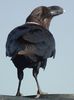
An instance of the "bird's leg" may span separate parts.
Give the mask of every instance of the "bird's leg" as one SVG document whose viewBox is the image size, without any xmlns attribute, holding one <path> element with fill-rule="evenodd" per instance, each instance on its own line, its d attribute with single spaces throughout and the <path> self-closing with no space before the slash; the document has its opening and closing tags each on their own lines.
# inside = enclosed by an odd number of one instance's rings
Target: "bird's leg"
<svg viewBox="0 0 74 100">
<path fill-rule="evenodd" d="M 39 95 L 45 94 L 41 91 L 40 86 L 38 82 L 37 76 L 39 72 L 39 67 L 40 69 L 41 62 L 39 62 L 37 67 L 33 69 L 33 75 L 35 79 L 37 85 L 37 89 L 38 89 L 36 98 L 39 98 L 41 96 Z"/>
<path fill-rule="evenodd" d="M 21 83 L 23 78 L 23 71 L 21 70 L 17 70 L 17 73 L 19 81 L 18 87 L 17 91 L 16 96 L 21 96 L 22 94 L 20 92 Z"/>
<path fill-rule="evenodd" d="M 18 88 L 17 91 L 16 96 L 21 96 L 20 90 L 21 84 L 21 80 L 19 80 Z"/>
</svg>

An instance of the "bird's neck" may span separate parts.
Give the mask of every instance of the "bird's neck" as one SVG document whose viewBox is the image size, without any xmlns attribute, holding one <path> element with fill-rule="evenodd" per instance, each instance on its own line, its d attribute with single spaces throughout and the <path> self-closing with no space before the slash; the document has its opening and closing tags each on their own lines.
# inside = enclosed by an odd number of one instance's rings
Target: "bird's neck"
<svg viewBox="0 0 74 100">
<path fill-rule="evenodd" d="M 50 23 L 43 23 L 31 22 L 26 22 L 26 24 L 32 24 L 39 25 L 47 29 L 48 31 L 49 29 Z"/>
<path fill-rule="evenodd" d="M 48 18 L 44 19 L 43 23 L 42 21 L 42 26 L 48 30 L 49 30 L 50 22 L 51 24 L 51 19 L 46 19 Z"/>
<path fill-rule="evenodd" d="M 32 24 L 41 25 L 39 23 L 35 22 L 26 22 L 26 24 Z"/>
<path fill-rule="evenodd" d="M 50 23 L 52 18 L 47 19 L 49 18 L 47 18 L 43 20 L 34 19 L 34 17 L 32 21 L 32 19 L 25 22 L 28 24 L 34 24 L 39 25 L 47 29 L 48 31 L 49 29 Z"/>
</svg>

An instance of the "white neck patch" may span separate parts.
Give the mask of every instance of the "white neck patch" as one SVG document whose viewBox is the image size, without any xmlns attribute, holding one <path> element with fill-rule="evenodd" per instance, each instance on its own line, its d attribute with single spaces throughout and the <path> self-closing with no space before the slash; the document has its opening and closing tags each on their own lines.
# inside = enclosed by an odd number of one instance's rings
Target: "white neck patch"
<svg viewBox="0 0 74 100">
<path fill-rule="evenodd" d="M 39 23 L 33 22 L 25 22 L 28 24 L 32 24 L 41 25 Z"/>
</svg>

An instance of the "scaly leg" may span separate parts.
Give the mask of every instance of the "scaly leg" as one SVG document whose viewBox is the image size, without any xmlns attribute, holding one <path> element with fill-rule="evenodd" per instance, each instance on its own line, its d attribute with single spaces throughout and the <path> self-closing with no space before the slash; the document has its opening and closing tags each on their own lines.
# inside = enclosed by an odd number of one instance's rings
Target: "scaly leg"
<svg viewBox="0 0 74 100">
<path fill-rule="evenodd" d="M 21 96 L 20 90 L 21 84 L 21 80 L 19 80 L 18 88 L 17 91 L 16 96 Z"/>
<path fill-rule="evenodd" d="M 35 79 L 37 85 L 37 89 L 38 89 L 36 98 L 39 98 L 41 94 L 42 95 L 45 94 L 45 93 L 41 91 L 38 81 L 37 76 L 39 72 L 40 64 L 42 63 L 39 62 L 37 67 L 33 69 L 33 75 Z"/>
<path fill-rule="evenodd" d="M 21 83 L 23 78 L 23 71 L 21 70 L 17 70 L 17 73 L 19 81 L 18 87 L 17 91 L 16 96 L 22 96 L 22 94 L 20 92 Z"/>
</svg>

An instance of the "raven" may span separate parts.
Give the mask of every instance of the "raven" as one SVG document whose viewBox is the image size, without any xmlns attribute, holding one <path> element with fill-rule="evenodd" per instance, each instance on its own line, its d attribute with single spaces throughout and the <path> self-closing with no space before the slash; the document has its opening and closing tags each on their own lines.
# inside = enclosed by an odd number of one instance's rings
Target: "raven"
<svg viewBox="0 0 74 100">
<path fill-rule="evenodd" d="M 44 6 L 40 6 L 40 7 L 35 8 L 27 18 L 25 24 L 22 25 L 15 28 L 9 33 L 6 44 L 6 56 L 12 57 L 11 58 L 11 59 L 17 69 L 17 74 L 19 81 L 18 87 L 17 91 L 16 96 L 21 96 L 20 90 L 21 84 L 21 82 L 23 78 L 23 73 L 24 75 L 23 70 L 26 68 L 33 68 L 33 75 L 35 79 L 37 86 L 38 90 L 37 91 L 37 96 L 39 96 L 43 94 L 43 93 L 40 88 L 37 78 L 38 72 L 39 74 L 39 69 L 41 68 L 45 69 L 47 63 L 47 59 L 51 57 L 55 58 L 55 50 L 56 52 L 55 45 L 55 40 L 52 34 L 49 30 L 50 23 L 52 18 L 55 16 L 62 14 L 64 10 L 62 10 L 64 9 L 58 6 L 52 6 L 48 7 Z"/>
</svg>

